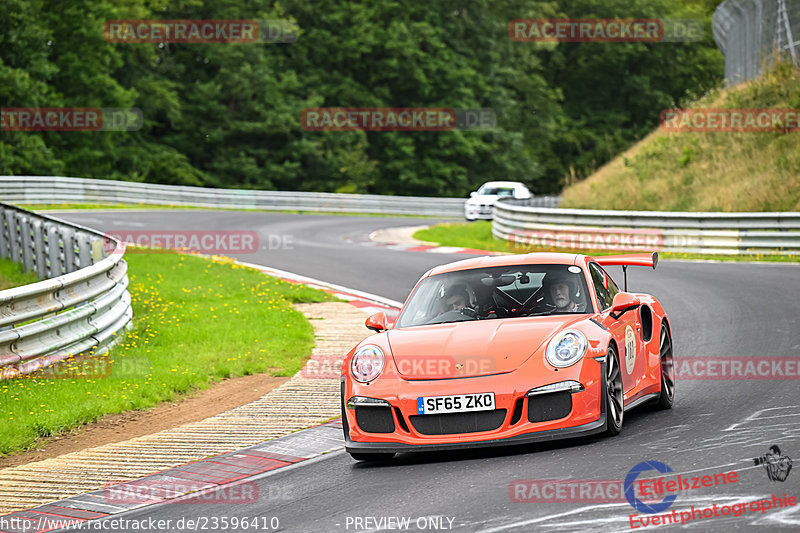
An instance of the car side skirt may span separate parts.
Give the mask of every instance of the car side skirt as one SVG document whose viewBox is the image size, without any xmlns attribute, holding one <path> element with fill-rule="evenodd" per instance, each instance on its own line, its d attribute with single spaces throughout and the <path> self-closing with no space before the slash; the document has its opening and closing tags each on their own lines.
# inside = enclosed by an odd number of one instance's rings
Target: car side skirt
<svg viewBox="0 0 800 533">
<path fill-rule="evenodd" d="M 660 394 L 660 391 L 644 395 L 631 402 L 624 407 L 624 411 L 628 411 L 645 403 L 649 401 L 652 401 L 658 398 Z"/>
</svg>

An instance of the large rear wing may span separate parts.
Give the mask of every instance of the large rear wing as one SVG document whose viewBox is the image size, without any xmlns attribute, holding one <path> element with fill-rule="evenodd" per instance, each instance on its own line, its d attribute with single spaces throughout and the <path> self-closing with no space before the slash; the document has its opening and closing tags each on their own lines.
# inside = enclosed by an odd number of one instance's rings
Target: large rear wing
<svg viewBox="0 0 800 533">
<path fill-rule="evenodd" d="M 628 292 L 627 283 L 627 268 L 630 266 L 639 266 L 656 268 L 658 261 L 658 252 L 631 254 L 617 255 L 601 256 L 592 258 L 598 263 L 603 266 L 622 266 L 624 278 L 624 291 Z"/>
<path fill-rule="evenodd" d="M 658 252 L 653 252 L 651 253 L 630 254 L 618 255 L 614 255 L 594 257 L 593 259 L 599 264 L 603 266 L 618 266 L 620 265 L 624 267 L 631 266 L 643 266 L 655 269 L 658 261 Z"/>
</svg>

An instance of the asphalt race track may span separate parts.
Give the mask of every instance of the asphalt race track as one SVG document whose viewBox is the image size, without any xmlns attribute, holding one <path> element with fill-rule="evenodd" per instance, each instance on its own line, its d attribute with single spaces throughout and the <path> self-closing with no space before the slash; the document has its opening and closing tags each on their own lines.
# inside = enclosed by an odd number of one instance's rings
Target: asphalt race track
<svg viewBox="0 0 800 533">
<path fill-rule="evenodd" d="M 281 532 L 400 531 L 394 517 L 409 519 L 408 531 L 631 531 L 630 514 L 637 514 L 627 502 L 557 501 L 513 502 L 515 480 L 623 480 L 632 467 L 645 460 L 660 461 L 685 476 L 698 476 L 736 470 L 739 482 L 681 493 L 670 511 L 750 501 L 775 495 L 800 496 L 800 471 L 792 472 L 784 482 L 770 481 L 764 469 L 752 461 L 776 443 L 787 457 L 800 461 L 800 389 L 796 380 L 678 380 L 674 409 L 655 413 L 645 407 L 626 413 L 624 430 L 619 436 L 473 451 L 401 455 L 383 467 L 360 464 L 341 451 L 258 478 L 260 501 L 251 505 L 167 505 L 148 507 L 115 517 L 167 519 L 210 517 L 278 517 Z M 368 233 L 379 228 L 427 223 L 420 219 L 180 210 L 176 211 L 59 213 L 54 216 L 105 231 L 170 229 L 256 230 L 268 248 L 238 258 L 403 301 L 419 276 L 432 266 L 468 257 L 394 250 L 369 244 Z M 671 318 L 677 366 L 698 356 L 800 356 L 800 266 L 661 261 L 657 271 L 629 269 L 629 288 L 635 292 L 650 292 L 660 299 Z M 799 507 L 692 521 L 684 526 L 699 531 L 797 530 L 800 523 Z M 268 249 L 269 235 L 291 236 L 291 248 Z M 613 268 L 611 273 L 620 284 L 622 275 Z M 169 531 L 186 531 L 173 525 Z"/>
</svg>

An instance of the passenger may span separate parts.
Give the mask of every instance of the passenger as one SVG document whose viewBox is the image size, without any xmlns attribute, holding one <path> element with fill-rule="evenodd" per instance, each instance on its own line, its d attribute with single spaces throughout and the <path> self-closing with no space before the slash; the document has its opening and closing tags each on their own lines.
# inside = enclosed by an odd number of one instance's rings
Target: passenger
<svg viewBox="0 0 800 533">
<path fill-rule="evenodd" d="M 560 313 L 581 312 L 585 312 L 586 305 L 585 300 L 580 294 L 580 285 L 573 275 L 568 274 L 564 272 L 550 272 L 543 278 L 543 284 L 545 295 L 556 306 L 556 311 Z"/>
</svg>

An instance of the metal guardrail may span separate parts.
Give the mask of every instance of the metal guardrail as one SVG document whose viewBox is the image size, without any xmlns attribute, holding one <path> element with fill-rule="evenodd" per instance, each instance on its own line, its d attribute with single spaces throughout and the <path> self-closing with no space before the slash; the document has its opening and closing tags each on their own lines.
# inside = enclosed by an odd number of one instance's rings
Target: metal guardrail
<svg viewBox="0 0 800 533">
<path fill-rule="evenodd" d="M 271 210 L 297 210 L 317 212 L 348 212 L 463 217 L 465 198 L 432 198 L 376 195 L 229 189 L 220 189 L 81 178 L 26 176 L 0 177 L 0 188 L 4 200 L 19 203 L 31 204 L 52 203 L 110 203 L 171 205 L 201 207 Z"/>
<path fill-rule="evenodd" d="M 504 198 L 503 201 L 516 205 L 529 207 L 552 208 L 557 208 L 559 205 L 561 200 L 561 196 L 554 195 L 552 196 L 535 196 L 529 199 L 522 199 Z"/>
<path fill-rule="evenodd" d="M 800 255 L 800 213 L 793 212 L 771 213 L 739 213 L 615 211 L 533 208 L 515 205 L 505 200 L 495 203 L 492 231 L 495 237 L 520 244 L 553 247 L 626 251 L 658 251 L 724 254 Z"/>
<path fill-rule="evenodd" d="M 86 354 L 99 357 L 122 338 L 121 333 L 130 326 L 132 318 L 131 299 L 128 289 L 127 265 L 123 258 L 126 245 L 90 229 L 0 203 L 0 256 L 22 264 L 25 271 L 35 272 L 41 281 L 23 286 L 0 291 L 0 380 L 32 373 L 60 361 Z M 105 252 L 113 246 L 111 253 Z"/>
<path fill-rule="evenodd" d="M 85 178 L 32 176 L 0 176 L 0 188 L 3 200 L 26 204 L 97 203 L 147 204 L 240 209 L 277 210 L 295 210 L 317 212 L 341 212 L 458 217 L 463 217 L 466 198 L 442 198 L 354 194 L 207 188 L 201 187 L 167 185 Z M 537 197 L 532 200 L 533 205 L 556 206 L 558 197 Z"/>
<path fill-rule="evenodd" d="M 716 8 L 712 21 L 713 36 L 718 46 L 725 56 L 725 80 L 729 86 L 752 79 L 760 75 L 765 67 L 773 64 L 776 58 L 790 58 L 796 65 L 800 65 L 800 3 L 796 0 L 727 0 Z"/>
</svg>

